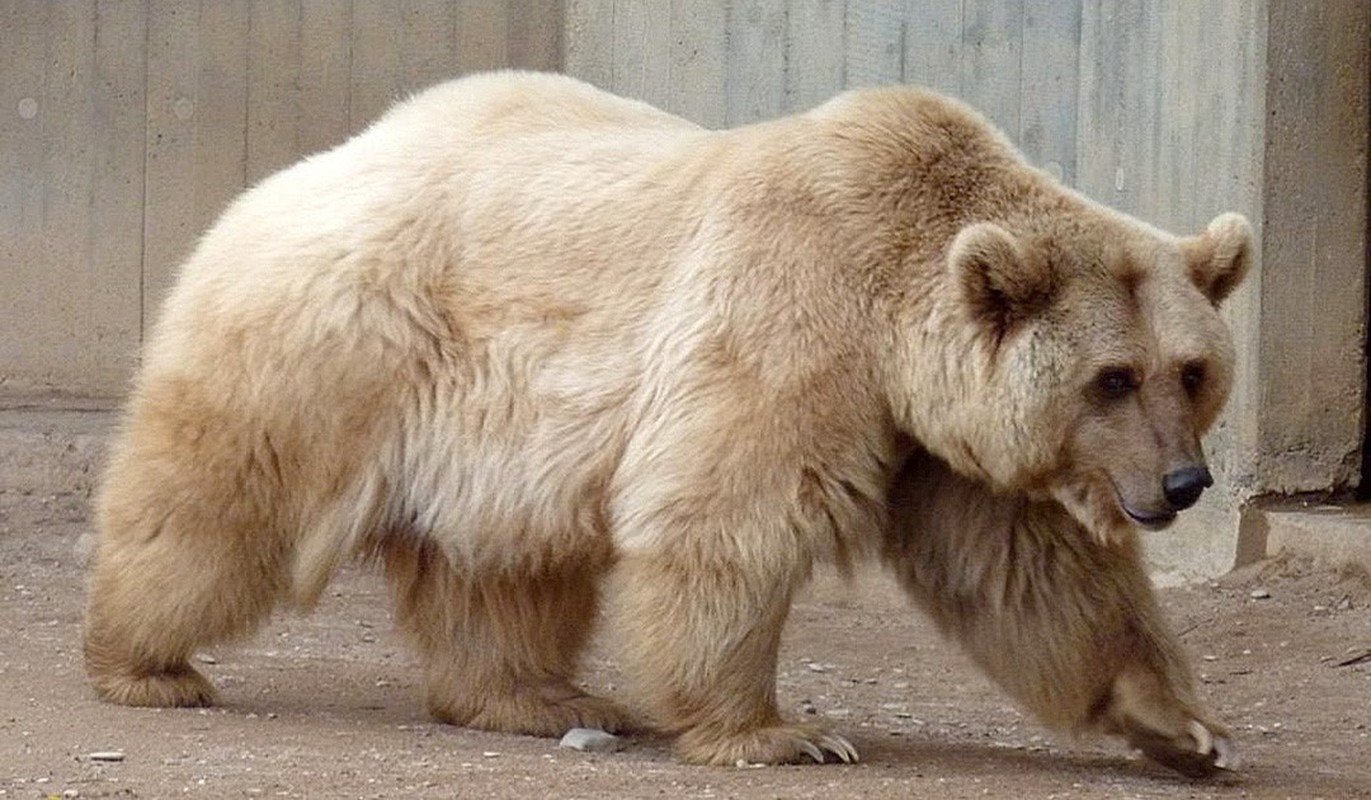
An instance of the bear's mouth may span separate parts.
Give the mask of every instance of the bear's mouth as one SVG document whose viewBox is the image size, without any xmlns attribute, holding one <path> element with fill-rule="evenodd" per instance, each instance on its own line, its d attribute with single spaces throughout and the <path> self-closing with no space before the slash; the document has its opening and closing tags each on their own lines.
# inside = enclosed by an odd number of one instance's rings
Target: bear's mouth
<svg viewBox="0 0 1371 800">
<path fill-rule="evenodd" d="M 1160 531 L 1169 526 L 1177 517 L 1177 510 L 1170 508 L 1165 508 L 1160 511 L 1143 511 L 1131 505 L 1111 476 L 1108 480 L 1118 506 L 1130 520 L 1139 526 L 1150 531 Z"/>
<path fill-rule="evenodd" d="M 1177 518 L 1177 513 L 1173 510 L 1149 513 L 1139 511 L 1129 506 L 1121 497 L 1118 502 L 1126 515 L 1141 527 L 1151 531 L 1160 531 L 1169 526 Z"/>
</svg>

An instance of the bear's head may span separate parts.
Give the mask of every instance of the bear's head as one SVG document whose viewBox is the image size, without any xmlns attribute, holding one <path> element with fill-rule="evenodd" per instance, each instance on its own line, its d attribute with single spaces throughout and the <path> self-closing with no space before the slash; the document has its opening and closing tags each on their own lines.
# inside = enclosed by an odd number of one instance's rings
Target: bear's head
<svg viewBox="0 0 1371 800">
<path fill-rule="evenodd" d="M 1165 527 L 1212 483 L 1200 440 L 1219 414 L 1230 389 L 1234 358 L 1231 336 L 1218 311 L 1218 306 L 1243 279 L 1252 257 L 1252 230 L 1238 214 L 1220 215 L 1199 235 L 1179 239 L 1091 203 L 1084 209 L 1073 202 L 1069 212 L 963 225 L 944 251 L 951 298 L 966 333 L 953 357 L 964 361 L 945 373 L 969 400 L 955 413 L 958 439 L 943 442 L 944 457 L 999 487 L 1054 497 L 1101 538 L 1130 528 L 1130 522 L 1153 530 Z"/>
</svg>

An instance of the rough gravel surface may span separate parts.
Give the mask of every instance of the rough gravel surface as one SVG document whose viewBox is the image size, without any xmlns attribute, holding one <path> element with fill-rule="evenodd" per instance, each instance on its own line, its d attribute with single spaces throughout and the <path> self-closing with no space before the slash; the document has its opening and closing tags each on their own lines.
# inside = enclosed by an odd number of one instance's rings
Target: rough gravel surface
<svg viewBox="0 0 1371 800">
<path fill-rule="evenodd" d="M 581 752 L 558 746 L 558 740 L 481 733 L 432 723 L 422 708 L 419 669 L 390 624 L 384 588 L 375 576 L 353 568 L 340 575 L 317 612 L 305 617 L 283 614 L 251 641 L 204 651 L 198 664 L 220 688 L 222 706 L 203 710 L 136 710 L 97 702 L 84 681 L 79 655 L 83 572 L 78 542 L 89 529 L 88 479 L 60 493 L 0 489 L 0 798 L 378 798 L 463 797 L 503 799 L 629 797 L 858 798 L 1371 798 L 1371 582 L 1360 572 L 1287 559 L 1261 565 L 1211 583 L 1163 591 L 1162 599 L 1202 675 L 1203 693 L 1236 730 L 1245 766 L 1234 774 L 1196 783 L 1174 775 L 1107 741 L 1058 739 L 1027 718 L 912 610 L 893 586 L 874 574 L 849 585 L 824 575 L 794 608 L 780 664 L 779 701 L 793 715 L 822 720 L 850 738 L 862 753 L 859 765 L 705 768 L 678 765 L 662 739 L 626 736 L 619 752 Z M 612 695 L 624 694 L 611 641 L 604 641 L 587 661 L 587 684 Z M 0 459 L 30 458 L 0 450 Z"/>
</svg>

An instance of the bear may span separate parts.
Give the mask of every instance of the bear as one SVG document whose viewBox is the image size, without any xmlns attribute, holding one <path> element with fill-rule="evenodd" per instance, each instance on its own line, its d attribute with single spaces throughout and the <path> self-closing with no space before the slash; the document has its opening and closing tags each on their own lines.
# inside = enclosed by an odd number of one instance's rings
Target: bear
<svg viewBox="0 0 1371 800">
<path fill-rule="evenodd" d="M 1242 280 L 1252 258 L 1252 229 L 1239 214 L 1220 214 L 1202 233 L 1177 237 L 1092 201 L 1031 166 L 987 120 L 957 101 L 908 85 L 848 91 L 808 112 L 718 132 L 563 75 L 503 71 L 459 78 L 404 100 L 355 138 L 266 178 L 232 203 L 189 255 L 150 335 L 96 497 L 97 544 L 89 579 L 84 638 L 86 671 L 100 698 L 134 706 L 200 706 L 214 701 L 213 687 L 189 662 L 197 647 L 249 635 L 280 605 L 308 611 L 342 563 L 375 562 L 389 581 L 397 620 L 422 660 L 428 711 L 439 721 L 495 731 L 555 736 L 574 726 L 667 732 L 683 761 L 707 764 L 855 761 L 857 749 L 837 732 L 783 718 L 776 701 L 776 655 L 792 599 L 817 567 L 883 563 L 951 638 L 1049 726 L 1121 735 L 1154 759 L 1192 775 L 1234 765 L 1231 733 L 1197 703 L 1180 645 L 1166 628 L 1138 553 L 1138 528 L 1163 528 L 1211 483 L 1200 441 L 1226 401 L 1235 353 L 1217 307 Z M 627 707 L 577 685 L 579 658 L 601 617 L 619 640 L 635 701 Z"/>
</svg>

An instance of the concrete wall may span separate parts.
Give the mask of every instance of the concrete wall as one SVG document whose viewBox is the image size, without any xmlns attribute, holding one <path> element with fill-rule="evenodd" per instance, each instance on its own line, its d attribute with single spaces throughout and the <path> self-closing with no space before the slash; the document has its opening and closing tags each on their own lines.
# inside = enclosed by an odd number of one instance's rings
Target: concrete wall
<svg viewBox="0 0 1371 800">
<path fill-rule="evenodd" d="M 1365 401 L 1368 87 L 1371 5 L 1363 0 L 1212 0 L 1166 3 L 1111 0 L 554 0 L 369 2 L 365 0 L 166 0 L 54 3 L 43 0 L 0 0 L 0 391 L 56 390 L 116 396 L 122 392 L 141 337 L 177 264 L 197 235 L 242 186 L 303 154 L 342 140 L 406 91 L 468 71 L 506 65 L 563 69 L 607 88 L 653 102 L 710 126 L 737 125 L 812 106 L 848 85 L 919 82 L 961 97 L 987 113 L 1037 163 L 1093 197 L 1172 230 L 1195 231 L 1224 209 L 1244 211 L 1259 229 L 1262 254 L 1257 271 L 1226 309 L 1239 343 L 1238 379 L 1232 403 L 1208 445 L 1220 484 L 1174 533 L 1151 538 L 1156 558 L 1180 574 L 1213 573 L 1231 565 L 1244 507 L 1265 495 L 1336 489 L 1357 483 Z"/>
<path fill-rule="evenodd" d="M 1262 210 L 1265 268 L 1260 278 L 1258 306 L 1243 321 L 1249 337 L 1257 341 L 1255 388 L 1245 400 L 1256 422 L 1242 448 L 1251 460 L 1235 465 L 1257 491 L 1276 494 L 1320 491 L 1358 481 L 1365 400 L 1365 373 L 1368 231 L 1368 128 L 1371 69 L 1371 4 L 1360 0 L 1318 3 L 1272 0 L 1270 10 L 1262 184 Z"/>
<path fill-rule="evenodd" d="M 123 393 L 140 341 L 178 264 L 198 236 L 241 188 L 306 154 L 340 142 L 406 93 L 462 73 L 504 66 L 556 69 L 561 61 L 562 5 L 555 0 L 509 0 L 502 2 L 292 0 L 157 0 L 112 2 L 0 0 L 0 390 L 24 393 L 49 390 L 104 395 Z"/>
<path fill-rule="evenodd" d="M 724 3 L 703 3 L 690 0 L 568 0 L 565 71 L 603 87 L 644 99 L 711 127 L 738 125 L 808 108 L 851 86 L 914 82 L 960 97 L 985 113 L 1014 138 L 1031 158 L 1073 181 L 1076 162 L 1077 106 L 1083 20 L 1095 12 L 1078 2 L 923 0 L 909 3 L 866 0 L 736 0 Z"/>
</svg>

